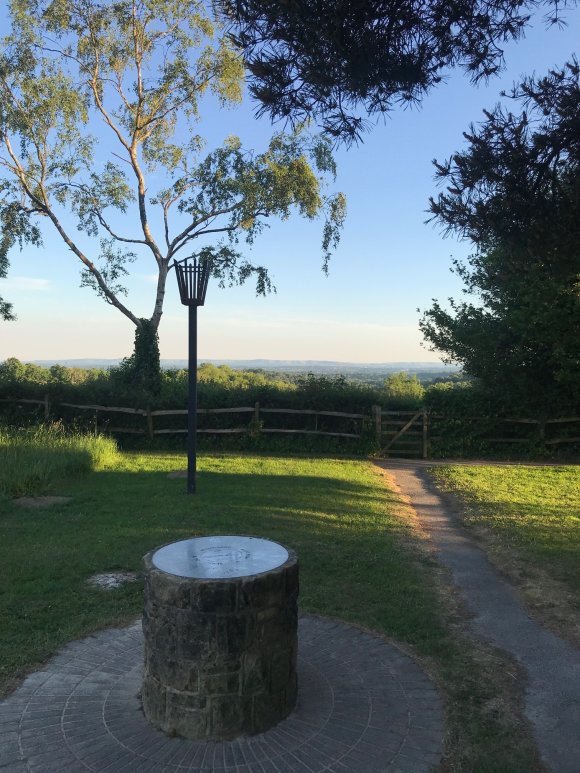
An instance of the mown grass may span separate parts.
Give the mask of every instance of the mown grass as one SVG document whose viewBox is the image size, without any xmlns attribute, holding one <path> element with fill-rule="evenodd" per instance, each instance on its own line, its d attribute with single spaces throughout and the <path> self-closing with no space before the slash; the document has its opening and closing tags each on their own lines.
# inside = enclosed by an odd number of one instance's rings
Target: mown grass
<svg viewBox="0 0 580 773">
<path fill-rule="evenodd" d="M 109 438 L 66 431 L 59 425 L 20 429 L 0 428 L 0 494 L 7 496 L 35 495 L 48 493 L 55 482 L 64 476 L 77 475 L 113 463 L 117 457 L 117 450 L 115 442 Z"/>
<path fill-rule="evenodd" d="M 473 651 L 470 641 L 462 635 L 439 590 L 440 571 L 420 543 L 411 518 L 371 464 L 363 461 L 278 457 L 200 456 L 197 496 L 186 496 L 184 479 L 168 479 L 167 472 L 184 467 L 184 456 L 125 454 L 115 465 L 82 479 L 63 482 L 58 492 L 72 496 L 72 502 L 42 511 L 18 509 L 5 500 L 0 506 L 0 679 L 4 688 L 66 641 L 80 637 L 96 629 L 136 618 L 142 607 L 142 583 L 135 583 L 107 592 L 90 587 L 86 581 L 95 572 L 141 569 L 141 557 L 155 546 L 194 535 L 236 533 L 263 536 L 287 544 L 299 553 L 301 576 L 301 611 L 335 616 L 385 633 L 417 656 L 442 687 L 448 704 L 449 730 L 445 771 L 535 771 L 535 752 L 511 707 L 502 703 L 502 684 L 488 674 L 503 671 L 497 655 Z"/>
<path fill-rule="evenodd" d="M 501 466 L 457 466 L 436 468 L 431 471 L 439 485 L 458 494 L 466 506 L 463 510 L 463 517 L 466 523 L 492 529 L 503 542 L 527 561 L 540 567 L 567 584 L 580 598 L 580 466 L 547 467 Z"/>
<path fill-rule="evenodd" d="M 580 466 L 485 466 L 454 466 L 434 468 L 431 472 L 440 487 L 457 495 L 462 503 L 459 511 L 464 522 L 476 530 L 496 562 L 523 590 L 528 602 L 546 622 L 574 640 L 580 641 Z"/>
</svg>

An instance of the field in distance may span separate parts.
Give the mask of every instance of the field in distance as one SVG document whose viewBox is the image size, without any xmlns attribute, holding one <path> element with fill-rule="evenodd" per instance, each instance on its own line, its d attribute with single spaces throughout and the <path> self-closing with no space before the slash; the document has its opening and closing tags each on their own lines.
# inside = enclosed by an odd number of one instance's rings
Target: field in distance
<svg viewBox="0 0 580 773">
<path fill-rule="evenodd" d="M 281 376 L 286 375 L 294 377 L 311 373 L 317 376 L 325 376 L 329 377 L 342 376 L 351 381 L 372 385 L 381 385 L 385 378 L 394 373 L 404 372 L 416 376 L 424 385 L 460 374 L 460 367 L 436 362 L 397 362 L 375 363 L 355 363 L 332 361 L 304 360 L 272 360 L 262 359 L 240 360 L 212 359 L 201 358 L 198 363 L 206 362 L 216 365 L 226 365 L 232 368 L 242 370 L 257 370 Z M 35 364 L 45 367 L 57 364 L 69 367 L 108 369 L 119 365 L 120 359 L 67 359 L 65 360 L 33 360 Z M 187 359 L 166 359 L 161 361 L 162 368 L 168 370 L 187 369 Z"/>
</svg>

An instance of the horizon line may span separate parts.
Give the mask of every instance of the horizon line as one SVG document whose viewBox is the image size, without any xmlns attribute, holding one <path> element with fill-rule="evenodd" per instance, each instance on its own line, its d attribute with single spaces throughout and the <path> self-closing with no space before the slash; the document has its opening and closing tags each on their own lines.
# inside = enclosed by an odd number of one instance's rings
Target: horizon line
<svg viewBox="0 0 580 773">
<path fill-rule="evenodd" d="M 379 367 L 387 365 L 416 365 L 446 368 L 461 367 L 457 364 L 451 364 L 435 360 L 400 360 L 368 361 L 305 359 L 290 359 L 280 358 L 276 359 L 259 357 L 239 358 L 210 358 L 198 357 L 198 363 L 262 363 L 295 365 L 344 366 L 374 366 Z M 115 363 L 123 361 L 124 357 L 59 357 L 49 358 L 26 358 L 20 361 L 24 363 L 37 364 L 53 363 L 57 364 L 65 362 L 98 362 Z M 162 364 L 168 362 L 188 362 L 187 358 L 179 357 L 163 357 L 159 359 Z"/>
</svg>

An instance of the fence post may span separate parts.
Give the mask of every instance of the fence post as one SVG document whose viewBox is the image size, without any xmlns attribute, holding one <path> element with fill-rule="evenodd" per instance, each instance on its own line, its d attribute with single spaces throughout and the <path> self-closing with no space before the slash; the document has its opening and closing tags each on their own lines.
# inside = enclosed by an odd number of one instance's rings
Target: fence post
<svg viewBox="0 0 580 773">
<path fill-rule="evenodd" d="M 148 434 L 150 439 L 153 439 L 154 435 L 154 431 L 153 418 L 150 406 L 147 406 L 146 413 L 147 428 Z"/>
<path fill-rule="evenodd" d="M 428 413 L 425 409 L 423 412 L 423 458 L 426 459 L 430 458 L 430 418 Z"/>
<path fill-rule="evenodd" d="M 254 406 L 254 410 L 251 422 L 251 433 L 260 433 L 260 403 L 257 401 Z"/>
<path fill-rule="evenodd" d="M 44 417 L 47 421 L 50 415 L 50 406 L 49 395 L 45 393 L 44 400 Z"/>
<path fill-rule="evenodd" d="M 546 422 L 545 418 L 541 418 L 538 422 L 538 428 L 540 439 L 543 445 L 545 446 L 546 438 Z"/>
<path fill-rule="evenodd" d="M 378 444 L 380 448 L 381 441 L 382 429 L 382 411 L 381 406 L 375 405 L 371 408 L 374 421 L 375 432 L 377 444 Z"/>
</svg>

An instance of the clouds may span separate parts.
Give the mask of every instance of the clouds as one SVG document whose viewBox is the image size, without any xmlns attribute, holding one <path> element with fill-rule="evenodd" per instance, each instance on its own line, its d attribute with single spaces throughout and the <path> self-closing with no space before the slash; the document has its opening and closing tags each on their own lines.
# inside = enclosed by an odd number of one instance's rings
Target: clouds
<svg viewBox="0 0 580 773">
<path fill-rule="evenodd" d="M 53 285 L 51 280 L 43 278 L 39 278 L 19 276 L 12 276 L 0 281 L 0 287 L 2 291 L 23 292 L 45 292 L 52 289 Z"/>
</svg>

